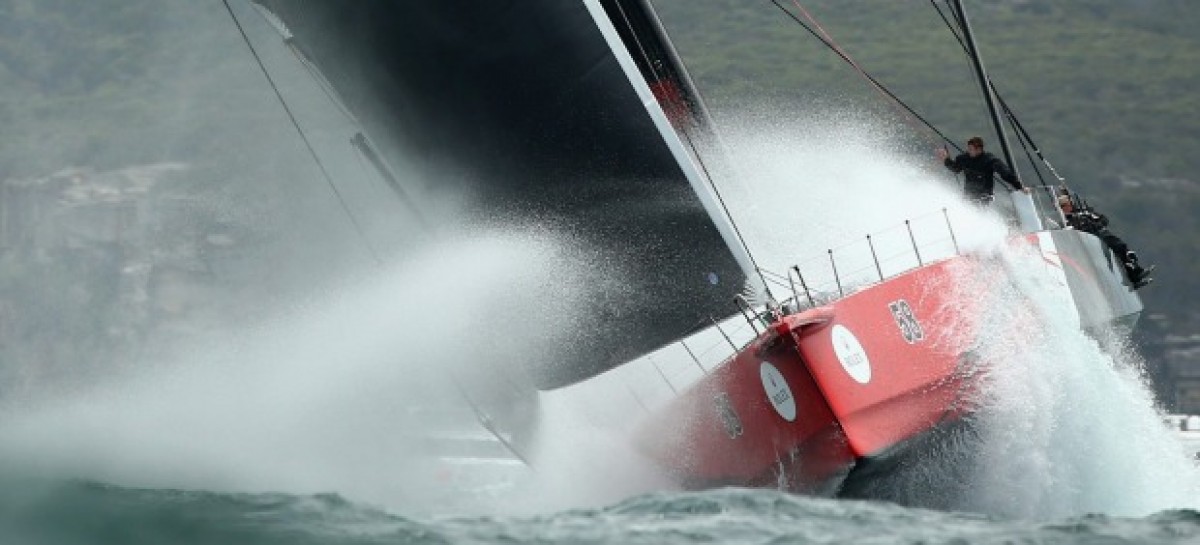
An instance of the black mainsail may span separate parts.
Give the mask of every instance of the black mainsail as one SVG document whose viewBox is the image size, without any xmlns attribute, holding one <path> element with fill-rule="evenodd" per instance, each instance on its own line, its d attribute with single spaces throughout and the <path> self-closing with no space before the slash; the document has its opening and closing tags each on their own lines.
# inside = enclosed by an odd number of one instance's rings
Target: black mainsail
<svg viewBox="0 0 1200 545">
<path fill-rule="evenodd" d="M 433 2 L 398 0 L 254 0 L 286 26 L 289 43 L 324 76 L 388 162 L 422 174 L 399 181 L 406 195 L 418 201 L 446 194 L 468 195 L 479 217 L 530 219 L 559 226 L 596 249 L 597 259 L 619 263 L 624 275 L 585 311 L 579 338 L 565 343 L 550 360 L 560 363 L 535 369 L 535 380 L 541 389 L 562 386 L 596 374 L 662 346 L 733 312 L 732 298 L 744 290 L 753 265 L 714 196 L 695 150 L 709 125 L 705 109 L 646 0 L 440 0 Z"/>
</svg>

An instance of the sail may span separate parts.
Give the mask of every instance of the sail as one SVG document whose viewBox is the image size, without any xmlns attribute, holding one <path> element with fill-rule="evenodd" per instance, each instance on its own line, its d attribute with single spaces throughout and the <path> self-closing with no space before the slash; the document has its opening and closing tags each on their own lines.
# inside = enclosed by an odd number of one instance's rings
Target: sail
<svg viewBox="0 0 1200 545">
<path fill-rule="evenodd" d="M 733 298 L 745 288 L 750 262 L 708 184 L 695 144 L 709 125 L 702 104 L 645 0 L 525 0 L 412 2 L 405 0 L 254 0 L 272 14 L 272 22 L 307 63 L 313 64 L 359 122 L 384 161 L 419 175 L 396 178 L 406 197 L 419 201 L 446 195 L 468 195 L 480 218 L 520 218 L 560 227 L 595 250 L 596 262 L 619 263 L 623 276 L 587 306 L 573 336 L 532 373 L 539 387 L 554 388 L 592 376 L 686 335 L 734 311 Z"/>
<path fill-rule="evenodd" d="M 603 18 L 593 13 L 601 26 L 606 18 L 620 38 L 621 48 L 614 48 L 615 54 L 620 54 L 620 49 L 627 51 L 638 69 L 638 74 L 646 83 L 674 126 L 688 137 L 704 137 L 711 131 L 711 121 L 703 101 L 680 58 L 674 49 L 664 28 L 648 0 L 599 0 L 588 5 L 598 3 L 603 9 Z"/>
</svg>

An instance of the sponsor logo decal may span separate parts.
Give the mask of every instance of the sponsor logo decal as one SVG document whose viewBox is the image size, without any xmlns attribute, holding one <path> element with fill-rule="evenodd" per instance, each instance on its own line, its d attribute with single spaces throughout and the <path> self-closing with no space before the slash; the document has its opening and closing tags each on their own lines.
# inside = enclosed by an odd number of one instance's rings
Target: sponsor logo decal
<svg viewBox="0 0 1200 545">
<path fill-rule="evenodd" d="M 722 422 L 728 435 L 732 438 L 736 438 L 742 435 L 744 430 L 741 422 L 734 409 L 727 393 L 723 392 L 714 397 L 719 418 Z"/>
<path fill-rule="evenodd" d="M 857 382 L 866 384 L 871 380 L 872 371 L 869 359 L 862 345 L 853 333 L 841 324 L 837 324 L 832 328 L 831 337 L 835 353 L 845 371 Z"/>
<path fill-rule="evenodd" d="M 782 373 L 771 363 L 764 361 L 760 365 L 760 375 L 766 395 L 778 414 L 786 420 L 790 422 L 794 421 L 797 414 L 796 401 Z"/>
<path fill-rule="evenodd" d="M 902 299 L 889 303 L 889 308 L 898 326 L 905 341 L 910 344 L 914 344 L 924 339 L 923 329 L 915 316 L 909 303 Z"/>
</svg>

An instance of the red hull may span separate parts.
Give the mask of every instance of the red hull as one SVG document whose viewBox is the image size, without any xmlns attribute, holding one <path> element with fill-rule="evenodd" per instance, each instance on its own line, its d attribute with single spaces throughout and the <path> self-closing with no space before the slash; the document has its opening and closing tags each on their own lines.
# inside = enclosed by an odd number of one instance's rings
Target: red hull
<svg viewBox="0 0 1200 545">
<path fill-rule="evenodd" d="M 655 414 L 640 431 L 641 443 L 653 458 L 676 473 L 685 486 L 700 488 L 723 485 L 774 486 L 801 492 L 832 492 L 860 458 L 878 456 L 945 423 L 956 421 L 969 409 L 967 401 L 975 366 L 962 339 L 974 339 L 976 310 L 962 305 L 978 297 L 958 297 L 965 276 L 973 275 L 980 265 L 971 258 L 958 257 L 925 266 L 849 295 L 825 306 L 783 317 L 708 376 Z"/>
</svg>

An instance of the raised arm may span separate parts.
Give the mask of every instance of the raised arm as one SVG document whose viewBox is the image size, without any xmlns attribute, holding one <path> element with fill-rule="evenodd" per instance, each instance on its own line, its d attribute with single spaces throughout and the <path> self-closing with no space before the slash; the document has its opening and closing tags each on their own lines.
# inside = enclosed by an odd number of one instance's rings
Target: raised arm
<svg viewBox="0 0 1200 545">
<path fill-rule="evenodd" d="M 992 165 L 993 171 L 999 174 L 1002 179 L 1011 185 L 1014 190 L 1023 190 L 1024 188 L 1020 181 L 1004 161 L 998 158 L 993 156 L 992 161 Z"/>
<path fill-rule="evenodd" d="M 955 158 L 951 158 L 948 153 L 943 150 L 939 149 L 939 157 L 942 159 L 944 166 L 956 174 L 962 172 L 963 168 L 959 160 L 963 158 L 965 155 L 960 155 Z"/>
</svg>

